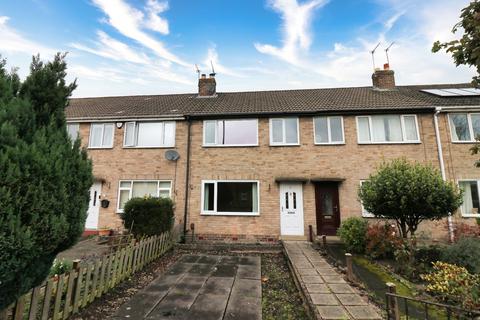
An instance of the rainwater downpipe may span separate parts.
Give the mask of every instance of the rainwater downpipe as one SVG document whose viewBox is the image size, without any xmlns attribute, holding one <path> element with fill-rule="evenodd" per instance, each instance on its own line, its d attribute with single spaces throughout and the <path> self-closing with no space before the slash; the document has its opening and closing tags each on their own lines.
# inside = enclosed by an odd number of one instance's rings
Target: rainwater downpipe
<svg viewBox="0 0 480 320">
<path fill-rule="evenodd" d="M 185 187 L 185 191 L 184 195 L 185 197 L 184 206 L 184 215 L 183 232 L 184 238 L 183 236 L 184 241 L 186 241 L 187 231 L 187 226 L 188 208 L 189 186 L 190 166 L 191 132 L 191 120 L 188 116 L 187 119 L 188 123 L 187 136 L 187 142 L 186 169 Z"/>
<path fill-rule="evenodd" d="M 441 106 L 435 108 L 434 121 L 435 133 L 437 145 L 440 168 L 443 180 L 446 181 L 446 176 L 445 167 L 442 148 L 441 140 L 438 122 L 438 116 L 442 110 Z M 447 217 L 449 238 L 452 243 L 454 240 L 454 234 L 452 216 L 451 212 L 449 212 Z"/>
</svg>

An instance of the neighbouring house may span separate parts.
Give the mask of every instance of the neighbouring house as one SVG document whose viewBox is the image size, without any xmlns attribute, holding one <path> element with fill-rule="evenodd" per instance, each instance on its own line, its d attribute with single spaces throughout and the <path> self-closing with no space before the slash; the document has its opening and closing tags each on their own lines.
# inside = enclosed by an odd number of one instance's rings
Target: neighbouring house
<svg viewBox="0 0 480 320">
<path fill-rule="evenodd" d="M 464 204 L 452 217 L 454 223 L 461 221 L 473 223 L 473 217 L 478 217 L 480 170 L 474 167 L 475 158 L 469 150 L 480 131 L 480 90 L 472 89 L 469 84 L 396 86 L 393 70 L 375 70 L 372 87 L 217 93 L 215 75 L 201 75 L 198 93 L 185 94 L 85 98 L 73 99 L 66 111 L 69 131 L 72 137 L 79 135 L 93 162 L 96 181 L 92 187 L 90 205 L 86 229 L 123 228 L 119 214 L 128 198 L 147 195 L 173 198 L 176 204 L 176 224 L 189 233 L 193 224 L 196 240 L 243 241 L 274 241 L 285 237 L 305 238 L 311 225 L 315 234 L 334 235 L 342 220 L 354 216 L 372 217 L 363 208 L 357 197 L 358 187 L 382 161 L 400 157 L 431 164 L 439 168 L 447 179 L 455 181 L 465 191 Z M 440 238 L 447 236 L 446 221 L 423 224 L 424 235 Z"/>
</svg>

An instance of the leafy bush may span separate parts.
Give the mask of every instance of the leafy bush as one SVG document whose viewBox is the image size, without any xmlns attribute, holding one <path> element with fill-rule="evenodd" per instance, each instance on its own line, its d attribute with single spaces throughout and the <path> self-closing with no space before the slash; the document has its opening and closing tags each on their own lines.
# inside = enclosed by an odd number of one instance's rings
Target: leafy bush
<svg viewBox="0 0 480 320">
<path fill-rule="evenodd" d="M 468 309 L 476 309 L 480 307 L 480 275 L 474 275 L 469 273 L 465 268 L 443 262 L 435 262 L 433 265 L 433 271 L 428 274 L 421 275 L 421 278 L 427 282 L 426 291 L 431 293 L 439 298 L 443 301 L 449 303 L 459 304 Z"/>
<path fill-rule="evenodd" d="M 366 254 L 375 259 L 393 257 L 395 251 L 401 243 L 401 240 L 395 227 L 387 223 L 385 224 L 378 224 L 370 225 L 366 233 Z"/>
<path fill-rule="evenodd" d="M 60 260 L 56 259 L 55 259 L 50 270 L 49 276 L 53 276 L 63 274 L 69 272 L 73 267 L 73 263 L 71 260 L 65 259 Z"/>
<path fill-rule="evenodd" d="M 455 243 L 444 248 L 441 255 L 441 261 L 442 261 L 464 267 L 470 272 L 480 274 L 480 242 L 478 238 L 467 237 L 463 237 Z"/>
<path fill-rule="evenodd" d="M 148 197 L 144 198 L 132 198 L 125 204 L 124 211 L 121 215 L 126 229 L 132 229 L 132 233 L 136 236 L 146 236 L 157 235 L 169 230 L 172 228 L 174 220 L 174 206 L 173 201 L 169 198 L 163 198 Z"/>
<path fill-rule="evenodd" d="M 62 54 L 58 54 L 52 62 L 43 63 L 38 56 L 33 58 L 29 74 L 24 81 L 20 81 L 18 75 L 6 72 L 5 61 L 0 58 L 0 310 L 14 301 L 22 294 L 41 283 L 48 274 L 56 255 L 70 247 L 77 242 L 84 229 L 89 199 L 89 189 L 93 181 L 91 163 L 79 140 L 72 143 L 67 133 L 64 109 L 69 103 L 69 98 L 77 84 L 66 84 L 66 63 Z"/>
<path fill-rule="evenodd" d="M 354 253 L 363 253 L 365 249 L 366 239 L 366 233 L 368 226 L 368 222 L 364 219 L 357 217 L 352 217 L 345 220 L 341 225 L 337 231 L 337 235 L 339 236 L 345 245 L 347 251 Z"/>
<path fill-rule="evenodd" d="M 376 173 L 372 175 L 361 185 L 358 195 L 367 211 L 373 214 L 377 217 L 395 220 L 399 228 L 401 236 L 405 238 L 409 235 L 414 236 L 421 222 L 427 220 L 439 220 L 447 216 L 449 212 L 453 212 L 462 204 L 462 193 L 453 182 L 444 181 L 439 171 L 431 165 L 425 165 L 418 163 L 411 163 L 404 159 L 396 159 L 389 163 L 383 163 Z"/>
<path fill-rule="evenodd" d="M 429 246 L 416 248 L 414 252 L 414 256 L 415 268 L 417 274 L 426 273 L 431 271 L 434 262 L 441 261 L 441 255 L 443 251 L 443 248 L 437 245 L 433 245 Z"/>
</svg>

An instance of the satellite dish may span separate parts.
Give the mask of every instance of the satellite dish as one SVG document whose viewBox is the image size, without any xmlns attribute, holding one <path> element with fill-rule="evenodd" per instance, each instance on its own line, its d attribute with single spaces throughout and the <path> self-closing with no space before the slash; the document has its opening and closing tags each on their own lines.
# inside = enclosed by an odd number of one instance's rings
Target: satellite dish
<svg viewBox="0 0 480 320">
<path fill-rule="evenodd" d="M 167 160 L 174 161 L 178 160 L 180 156 L 178 152 L 174 150 L 167 150 L 165 153 L 165 157 Z"/>
</svg>

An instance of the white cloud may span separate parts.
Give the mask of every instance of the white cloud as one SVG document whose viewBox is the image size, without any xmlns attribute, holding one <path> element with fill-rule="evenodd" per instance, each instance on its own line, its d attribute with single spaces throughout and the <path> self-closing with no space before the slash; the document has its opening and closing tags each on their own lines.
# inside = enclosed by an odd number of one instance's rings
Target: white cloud
<svg viewBox="0 0 480 320">
<path fill-rule="evenodd" d="M 0 16 L 0 52 L 17 53 L 25 53 L 31 55 L 39 53 L 43 56 L 51 56 L 55 54 L 58 50 L 45 46 L 35 41 L 30 39 L 23 35 L 13 28 L 8 25 L 9 17 L 5 16 Z"/>
<path fill-rule="evenodd" d="M 312 42 L 310 26 L 314 11 L 326 4 L 329 0 L 310 0 L 300 5 L 297 0 L 270 0 L 270 4 L 274 10 L 280 14 L 283 22 L 282 29 L 282 47 L 276 47 L 272 45 L 256 43 L 255 47 L 259 52 L 275 56 L 292 64 L 298 64 L 301 52 L 309 49 Z"/>
<path fill-rule="evenodd" d="M 236 71 L 229 68 L 223 65 L 220 61 L 217 50 L 215 44 L 208 49 L 207 56 L 204 61 L 202 68 L 206 70 L 210 69 L 212 63 L 215 70 L 215 72 L 225 75 L 236 77 L 242 77 L 242 75 Z"/>
<path fill-rule="evenodd" d="M 142 29 L 144 22 L 145 16 L 143 12 L 133 7 L 132 7 L 123 0 L 92 0 L 94 4 L 104 12 L 107 16 L 107 22 L 125 36 L 134 40 L 153 51 L 157 56 L 164 59 L 183 66 L 190 66 L 190 65 L 169 51 L 162 42 L 145 33 Z"/>
<path fill-rule="evenodd" d="M 141 63 L 145 64 L 150 62 L 148 58 L 145 54 L 138 53 L 137 51 L 132 49 L 126 44 L 117 40 L 112 38 L 103 31 L 97 31 L 98 42 L 96 42 L 96 48 L 92 48 L 79 43 L 72 43 L 71 46 L 76 49 L 100 56 L 118 61 L 122 61 L 122 60 L 134 63 Z"/>
<path fill-rule="evenodd" d="M 158 32 L 162 34 L 169 34 L 169 26 L 167 20 L 159 16 L 159 14 L 167 10 L 168 10 L 168 2 L 164 1 L 160 2 L 156 0 L 148 0 L 145 10 L 146 10 L 148 19 L 145 22 L 145 27 L 154 31 Z"/>
</svg>

